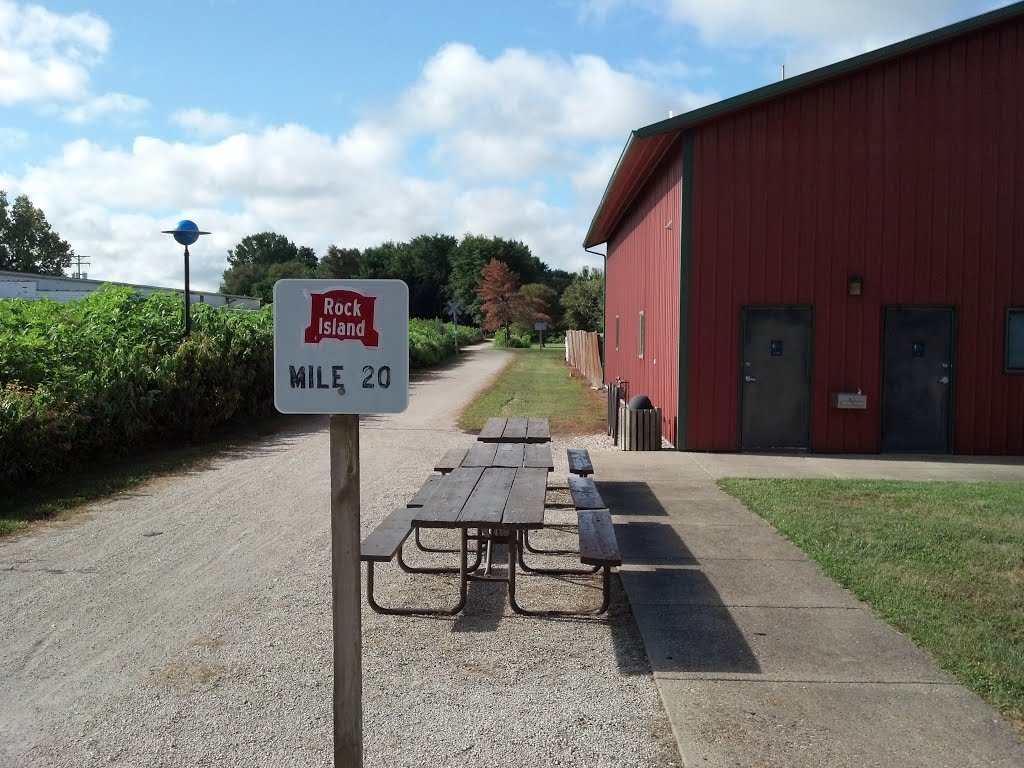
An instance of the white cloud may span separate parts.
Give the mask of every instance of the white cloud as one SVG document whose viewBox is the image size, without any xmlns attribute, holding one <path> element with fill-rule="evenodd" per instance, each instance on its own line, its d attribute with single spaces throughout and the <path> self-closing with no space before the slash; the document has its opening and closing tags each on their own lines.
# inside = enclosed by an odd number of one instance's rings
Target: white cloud
<svg viewBox="0 0 1024 768">
<path fill-rule="evenodd" d="M 615 12 L 630 13 L 643 12 L 692 27 L 708 47 L 751 48 L 769 46 L 780 49 L 789 73 L 801 72 L 876 49 L 950 23 L 973 12 L 965 9 L 962 0 L 783 0 L 640 0 L 578 0 L 580 19 L 604 22 Z M 977 2 L 976 13 L 990 10 L 990 4 Z M 634 70 L 649 77 L 655 74 L 641 66 Z M 997 1 L 995 5 L 1005 5 L 1007 0 Z"/>
<path fill-rule="evenodd" d="M 445 45 L 425 64 L 421 76 L 393 101 L 337 136 L 294 124 L 255 127 L 228 115 L 195 109 L 179 111 L 169 118 L 192 134 L 184 141 L 141 135 L 124 147 L 82 139 L 66 144 L 59 154 L 26 169 L 19 177 L 0 178 L 10 194 L 26 193 L 44 210 L 55 229 L 92 263 L 87 270 L 92 278 L 180 286 L 182 266 L 179 248 L 159 231 L 186 217 L 214 233 L 190 248 L 193 285 L 215 291 L 226 266 L 226 252 L 247 235 L 271 229 L 322 253 L 329 243 L 362 248 L 433 232 L 492 234 L 524 240 L 549 266 L 573 270 L 601 262 L 578 247 L 629 130 L 695 104 L 704 96 L 664 89 L 593 56 L 561 57 L 515 49 L 487 59 L 469 45 Z M 407 152 L 413 147 L 427 146 L 427 165 L 410 174 Z M 208 128 L 213 135 L 194 134 Z"/>
<path fill-rule="evenodd" d="M 99 18 L 87 13 L 60 15 L 35 5 L 24 5 L 6 0 L 0 0 L 0 105 L 7 106 L 23 103 L 44 103 L 52 101 L 74 101 L 85 97 L 88 91 L 89 69 L 109 48 L 110 27 Z"/>
<path fill-rule="evenodd" d="M 62 115 L 62 119 L 73 124 L 80 124 L 88 123 L 107 116 L 119 116 L 135 115 L 149 108 L 149 102 L 142 98 L 120 93 L 109 93 L 101 96 L 90 98 L 83 102 L 65 110 Z"/>
<path fill-rule="evenodd" d="M 251 130 L 257 127 L 254 120 L 245 120 L 222 112 L 212 112 L 198 108 L 190 108 L 177 111 L 170 116 L 170 121 L 182 128 L 190 135 L 206 138 L 226 136 L 242 130 Z"/>
<path fill-rule="evenodd" d="M 470 179 L 519 178 L 576 163 L 587 144 L 595 140 L 621 142 L 631 129 L 663 117 L 675 104 L 672 94 L 633 74 L 615 70 L 602 58 L 587 54 L 568 58 L 516 49 L 507 50 L 493 59 L 484 58 L 472 45 L 448 44 L 425 64 L 421 77 L 399 99 L 396 107 L 375 119 L 404 134 L 436 136 L 431 155 L 440 170 Z"/>
<path fill-rule="evenodd" d="M 603 23 L 613 11 L 623 4 L 624 0 L 578 0 L 578 7 L 577 14 L 580 21 L 584 22 L 592 20 L 599 23 Z"/>
<path fill-rule="evenodd" d="M 928 19 L 942 18 L 956 8 L 957 0 L 860 0 L 853 2 L 846 0 L 777 0 L 769 3 L 762 0 L 720 0 L 710 3 L 705 0 L 664 0 L 666 13 L 671 19 L 688 23 L 695 27 L 706 41 L 714 43 L 759 44 L 769 39 L 784 39 L 853 45 L 862 40 L 894 36 L 898 38 L 917 31 L 927 31 L 920 26 Z"/>
</svg>

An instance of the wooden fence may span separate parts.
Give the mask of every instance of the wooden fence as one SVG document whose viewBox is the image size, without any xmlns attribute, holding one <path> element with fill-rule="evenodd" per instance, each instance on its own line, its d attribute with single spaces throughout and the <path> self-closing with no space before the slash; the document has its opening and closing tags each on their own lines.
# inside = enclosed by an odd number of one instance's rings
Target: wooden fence
<svg viewBox="0 0 1024 768">
<path fill-rule="evenodd" d="M 603 370 L 600 345 L 600 335 L 595 332 L 573 331 L 566 331 L 566 362 L 582 373 L 589 381 L 592 387 L 599 388 L 603 385 Z"/>
</svg>

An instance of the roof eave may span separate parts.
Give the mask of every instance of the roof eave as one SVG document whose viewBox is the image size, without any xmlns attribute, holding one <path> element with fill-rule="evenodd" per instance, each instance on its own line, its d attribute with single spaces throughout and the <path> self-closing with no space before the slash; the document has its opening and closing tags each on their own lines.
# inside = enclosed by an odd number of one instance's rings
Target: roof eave
<svg viewBox="0 0 1024 768">
<path fill-rule="evenodd" d="M 618 160 L 593 217 L 583 243 L 585 250 L 606 241 L 601 239 L 591 240 L 596 236 L 595 229 L 603 211 L 608 197 L 618 177 L 624 161 L 637 139 L 637 131 L 632 131 L 629 136 Z"/>
</svg>

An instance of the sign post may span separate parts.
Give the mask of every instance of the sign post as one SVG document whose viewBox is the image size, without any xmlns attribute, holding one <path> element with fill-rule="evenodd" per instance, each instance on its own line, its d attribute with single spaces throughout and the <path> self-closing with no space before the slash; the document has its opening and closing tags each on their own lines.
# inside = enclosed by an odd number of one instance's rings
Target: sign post
<svg viewBox="0 0 1024 768">
<path fill-rule="evenodd" d="M 460 303 L 456 300 L 450 300 L 447 304 L 447 309 L 453 318 L 455 333 L 455 349 L 456 357 L 458 354 L 458 317 L 462 310 Z"/>
<path fill-rule="evenodd" d="M 278 281 L 274 287 L 274 395 L 276 408 L 283 413 L 330 413 L 330 471 L 333 663 L 334 766 L 352 768 L 362 767 L 361 651 L 359 414 L 403 412 L 408 405 L 408 287 L 400 280 L 285 280 Z"/>
<path fill-rule="evenodd" d="M 541 321 L 537 321 L 535 324 L 535 328 L 539 333 L 539 343 L 541 348 L 545 347 L 544 346 L 543 337 L 543 332 L 547 330 L 547 326 L 546 322 Z"/>
</svg>

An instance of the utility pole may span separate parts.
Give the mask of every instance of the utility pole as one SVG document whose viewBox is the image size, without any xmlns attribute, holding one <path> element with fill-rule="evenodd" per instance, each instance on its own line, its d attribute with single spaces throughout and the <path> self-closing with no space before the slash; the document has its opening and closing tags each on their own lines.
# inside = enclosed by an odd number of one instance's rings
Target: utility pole
<svg viewBox="0 0 1024 768">
<path fill-rule="evenodd" d="M 82 264 L 89 265 L 92 263 L 88 261 L 84 261 L 82 256 L 77 255 L 72 257 L 72 260 L 77 268 L 75 272 L 71 276 L 77 279 L 82 279 L 83 275 L 81 270 Z"/>
</svg>

